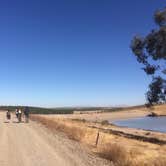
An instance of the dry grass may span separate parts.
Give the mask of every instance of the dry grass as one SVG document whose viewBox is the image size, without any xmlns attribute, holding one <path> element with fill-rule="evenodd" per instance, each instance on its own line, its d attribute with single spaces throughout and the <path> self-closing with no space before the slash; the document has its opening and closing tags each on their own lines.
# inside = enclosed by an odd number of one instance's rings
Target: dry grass
<svg viewBox="0 0 166 166">
<path fill-rule="evenodd" d="M 145 161 L 135 160 L 134 157 L 138 152 L 136 151 L 132 151 L 132 153 L 128 153 L 125 148 L 119 145 L 115 144 L 112 144 L 110 143 L 105 145 L 100 149 L 99 154 L 100 156 L 104 158 L 113 162 L 115 166 L 166 166 L 166 158 L 158 157 L 152 158 L 151 160 Z"/>
<path fill-rule="evenodd" d="M 99 154 L 100 156 L 113 162 L 113 164 L 114 162 L 116 166 L 130 166 L 131 164 L 131 160 L 130 162 L 129 156 L 127 152 L 123 147 L 116 144 L 112 144 L 110 143 L 105 145 L 100 149 Z"/>
<path fill-rule="evenodd" d="M 81 141 L 81 140 L 85 135 L 85 131 L 80 128 L 76 126 L 68 125 L 63 121 L 61 120 L 48 119 L 48 118 L 37 116 L 35 116 L 35 115 L 31 117 L 32 120 L 37 121 L 44 125 L 46 127 L 50 129 L 51 130 L 55 130 L 65 133 L 69 138 L 77 141 Z"/>
<path fill-rule="evenodd" d="M 166 158 L 157 157 L 157 158 L 152 159 L 149 164 L 148 166 L 150 166 L 151 163 L 151 166 L 166 166 Z"/>
<path fill-rule="evenodd" d="M 142 152 L 138 151 L 138 149 L 133 149 L 129 151 L 126 150 L 126 147 L 116 143 L 106 143 L 101 137 L 100 140 L 102 140 L 102 144 L 100 144 L 96 151 L 99 155 L 100 156 L 113 162 L 115 166 L 166 166 L 166 158 L 159 157 L 155 157 L 147 161 L 146 159 L 141 160 L 136 160 L 136 156 L 140 156 Z M 42 116 L 36 115 L 32 115 L 31 119 L 39 122 L 52 131 L 59 131 L 64 133 L 71 139 L 85 143 L 85 144 L 94 145 L 96 137 L 96 130 L 94 129 L 88 129 L 85 127 L 80 127 L 82 126 L 77 124 L 80 123 L 85 124 L 81 122 L 76 122 L 68 121 L 60 119 L 60 120 L 53 118 L 49 118 Z"/>
</svg>

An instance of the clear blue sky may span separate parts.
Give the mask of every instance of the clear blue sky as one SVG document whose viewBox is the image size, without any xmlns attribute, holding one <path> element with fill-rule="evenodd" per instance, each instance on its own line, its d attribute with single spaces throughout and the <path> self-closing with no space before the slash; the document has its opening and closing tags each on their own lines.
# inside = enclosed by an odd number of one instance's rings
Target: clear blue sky
<svg viewBox="0 0 166 166">
<path fill-rule="evenodd" d="M 140 64 L 138 64 L 129 47 L 132 38 L 136 33 L 144 35 L 155 27 L 152 16 L 154 11 L 165 7 L 165 0 L 68 0 L 12 0 L 0 1 L 0 63 L 0 105 L 30 105 L 50 107 L 63 106 L 102 106 L 119 105 L 123 104 L 128 105 L 132 105 L 145 103 L 145 93 L 150 80 L 140 68 Z"/>
</svg>

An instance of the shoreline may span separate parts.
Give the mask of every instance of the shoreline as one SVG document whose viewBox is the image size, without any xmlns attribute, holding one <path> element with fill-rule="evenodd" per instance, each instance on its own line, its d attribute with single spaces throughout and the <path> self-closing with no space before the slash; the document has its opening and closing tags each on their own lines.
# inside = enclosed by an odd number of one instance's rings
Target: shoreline
<svg viewBox="0 0 166 166">
<path fill-rule="evenodd" d="M 75 114 L 61 115 L 48 115 L 46 116 L 51 116 L 52 118 L 56 117 L 54 118 L 65 119 L 74 119 L 85 120 L 91 122 L 101 122 L 106 120 L 111 122 L 112 123 L 113 121 L 120 120 L 125 120 L 135 118 L 145 117 L 150 113 L 146 110 L 127 110 L 123 111 L 111 112 L 93 113 L 89 114 L 91 113 L 86 114 L 88 113 Z"/>
<path fill-rule="evenodd" d="M 112 122 L 122 120 L 126 120 L 136 118 L 140 118 L 150 116 L 150 117 L 155 117 L 166 116 L 166 105 L 158 105 L 151 108 L 151 109 L 144 107 L 137 108 L 131 109 L 127 109 L 120 111 L 120 110 L 112 112 L 90 112 L 88 113 L 83 111 L 79 113 L 75 114 L 57 115 L 47 115 L 49 116 L 57 118 L 72 119 L 76 119 L 85 120 L 91 122 L 101 122 L 106 120 L 112 123 Z M 154 115 L 156 116 L 151 116 L 149 115 Z"/>
</svg>

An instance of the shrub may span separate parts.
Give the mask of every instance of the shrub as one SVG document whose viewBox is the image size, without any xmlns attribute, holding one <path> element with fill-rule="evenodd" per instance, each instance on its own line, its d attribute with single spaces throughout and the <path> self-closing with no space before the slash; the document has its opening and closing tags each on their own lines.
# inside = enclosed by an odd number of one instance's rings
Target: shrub
<svg viewBox="0 0 166 166">
<path fill-rule="evenodd" d="M 103 125 L 107 125 L 110 124 L 108 120 L 104 120 L 100 123 Z"/>
<path fill-rule="evenodd" d="M 131 160 L 130 162 L 128 154 L 124 148 L 116 144 L 112 144 L 110 143 L 105 145 L 101 148 L 101 149 L 99 153 L 100 156 L 111 161 L 115 164 L 117 165 L 115 166 L 131 166 Z"/>
</svg>

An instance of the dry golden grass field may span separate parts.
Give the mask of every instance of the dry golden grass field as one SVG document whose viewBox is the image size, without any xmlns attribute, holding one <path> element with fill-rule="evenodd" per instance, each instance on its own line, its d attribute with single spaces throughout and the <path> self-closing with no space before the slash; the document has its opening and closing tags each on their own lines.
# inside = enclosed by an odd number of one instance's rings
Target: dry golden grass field
<svg viewBox="0 0 166 166">
<path fill-rule="evenodd" d="M 144 108 L 132 110 L 127 110 L 119 112 L 102 113 L 64 115 L 33 115 L 32 119 L 41 123 L 48 128 L 51 132 L 58 131 L 65 133 L 69 138 L 78 141 L 90 149 L 90 151 L 98 155 L 99 156 L 107 159 L 114 163 L 114 165 L 123 166 L 159 166 L 166 166 L 166 134 L 164 133 L 155 132 L 136 129 L 132 129 L 123 127 L 120 127 L 105 123 L 98 123 L 107 120 L 114 120 L 145 116 L 149 114 L 152 111 L 159 115 L 166 115 L 166 105 L 155 106 L 151 111 Z M 95 146 L 98 133 L 99 132 L 98 146 Z"/>
</svg>

